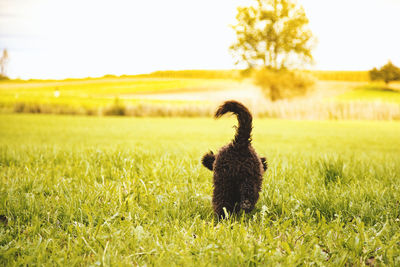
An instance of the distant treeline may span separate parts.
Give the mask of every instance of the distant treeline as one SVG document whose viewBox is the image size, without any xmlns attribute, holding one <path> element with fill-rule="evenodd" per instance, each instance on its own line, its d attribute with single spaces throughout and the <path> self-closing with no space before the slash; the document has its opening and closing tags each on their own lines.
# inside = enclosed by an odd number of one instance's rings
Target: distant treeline
<svg viewBox="0 0 400 267">
<path fill-rule="evenodd" d="M 241 70 L 169 70 L 165 71 L 156 71 L 148 74 L 129 76 L 130 77 L 145 77 L 166 78 L 192 78 L 215 79 L 235 79 L 241 77 Z M 124 75 L 120 77 L 126 77 Z"/>
<path fill-rule="evenodd" d="M 102 79 L 125 78 L 186 78 L 209 79 L 238 79 L 246 77 L 245 71 L 241 70 L 168 70 L 164 71 L 156 71 L 148 74 L 126 75 L 119 75 L 108 74 L 101 77 L 73 78 L 64 79 L 63 81 L 88 80 L 89 79 Z M 370 80 L 368 71 L 335 71 L 305 70 L 305 72 L 311 74 L 319 80 L 334 81 L 368 81 Z M 48 79 L 33 79 L 27 80 L 15 79 L 11 81 L 19 81 L 23 82 L 28 81 L 58 81 L 60 80 Z"/>
<path fill-rule="evenodd" d="M 199 78 L 232 79 L 236 79 L 245 76 L 243 70 L 183 70 L 179 71 L 158 71 L 147 74 L 131 76 L 124 75 L 120 77 L 147 77 L 170 78 Z M 369 76 L 368 71 L 321 71 L 319 70 L 311 71 L 308 70 L 304 72 L 311 74 L 319 80 L 346 81 L 369 81 Z"/>
<path fill-rule="evenodd" d="M 370 80 L 368 71 L 323 71 L 316 70 L 312 71 L 306 71 L 311 74 L 319 80 L 332 81 L 368 81 Z"/>
</svg>

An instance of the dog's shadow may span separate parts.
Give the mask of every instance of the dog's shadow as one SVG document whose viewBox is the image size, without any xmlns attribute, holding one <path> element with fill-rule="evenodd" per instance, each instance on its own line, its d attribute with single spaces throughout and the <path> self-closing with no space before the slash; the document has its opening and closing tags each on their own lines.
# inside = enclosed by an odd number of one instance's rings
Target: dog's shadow
<svg viewBox="0 0 400 267">
<path fill-rule="evenodd" d="M 271 209 L 271 207 L 267 209 L 265 204 L 259 203 L 252 211 L 247 213 L 242 210 L 236 213 L 225 213 L 225 216 L 219 218 L 215 213 L 209 214 L 201 219 L 214 221 L 215 226 L 221 223 L 227 222 L 232 223 L 256 223 L 262 220 L 266 219 L 271 222 L 275 222 L 285 217 L 278 205 Z"/>
<path fill-rule="evenodd" d="M 255 215 L 263 210 L 260 208 L 254 208 L 251 212 L 247 213 L 245 211 L 233 212 L 225 212 L 223 216 L 219 216 L 214 213 L 212 209 L 212 207 L 210 207 L 210 211 L 206 213 L 207 212 L 205 212 L 198 214 L 200 219 L 209 223 L 213 223 L 215 227 L 216 226 L 222 223 L 247 223 L 254 219 L 254 215 Z"/>
</svg>

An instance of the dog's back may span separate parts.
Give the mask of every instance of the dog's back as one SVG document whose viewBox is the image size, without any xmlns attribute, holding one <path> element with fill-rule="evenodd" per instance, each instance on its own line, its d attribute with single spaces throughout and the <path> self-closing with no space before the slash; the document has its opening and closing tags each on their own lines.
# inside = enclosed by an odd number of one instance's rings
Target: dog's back
<svg viewBox="0 0 400 267">
<path fill-rule="evenodd" d="M 234 138 L 231 143 L 221 148 L 216 156 L 211 151 L 203 157 L 202 161 L 203 165 L 209 169 L 214 171 L 214 181 L 213 204 L 215 213 L 219 216 L 224 215 L 223 208 L 230 212 L 236 212 L 242 209 L 247 212 L 251 211 L 254 207 L 259 197 L 259 191 L 261 190 L 262 176 L 267 167 L 265 158 L 259 158 L 251 144 L 252 116 L 246 107 L 240 103 L 235 101 L 227 101 L 216 110 L 215 117 L 218 118 L 228 112 L 232 112 L 237 116 L 239 124 Z"/>
</svg>

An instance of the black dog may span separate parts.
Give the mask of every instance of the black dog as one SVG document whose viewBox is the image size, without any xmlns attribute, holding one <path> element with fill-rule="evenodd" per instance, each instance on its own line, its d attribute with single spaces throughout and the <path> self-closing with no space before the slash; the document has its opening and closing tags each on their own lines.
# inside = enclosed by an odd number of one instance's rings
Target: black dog
<svg viewBox="0 0 400 267">
<path fill-rule="evenodd" d="M 261 189 L 263 173 L 267 170 L 266 158 L 260 158 L 251 145 L 252 115 L 246 107 L 237 101 L 227 101 L 219 107 L 215 114 L 216 119 L 228 112 L 234 113 L 237 117 L 239 123 L 235 137 L 232 142 L 220 149 L 216 155 L 211 151 L 203 156 L 202 161 L 203 165 L 214 172 L 213 180 L 214 184 L 213 199 L 212 199 L 214 211 L 219 217 L 224 217 L 224 213 L 223 208 L 225 207 L 228 212 L 237 212 L 241 209 L 247 213 L 253 209 L 259 197 L 259 193 Z"/>
</svg>

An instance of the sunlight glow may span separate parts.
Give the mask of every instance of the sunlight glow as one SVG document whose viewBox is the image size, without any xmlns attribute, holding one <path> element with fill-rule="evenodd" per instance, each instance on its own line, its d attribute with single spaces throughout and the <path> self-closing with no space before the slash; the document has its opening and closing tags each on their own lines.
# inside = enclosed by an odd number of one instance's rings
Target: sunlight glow
<svg viewBox="0 0 400 267">
<path fill-rule="evenodd" d="M 250 1 L 212 0 L 195 1 L 191 0 L 177 0 L 163 1 L 159 0 L 137 1 L 118 0 L 114 1 L 42 0 L 0 0 L 0 49 L 7 48 L 10 56 L 8 75 L 13 78 L 59 78 L 145 73 L 157 70 L 176 69 L 227 69 L 234 68 L 234 62 L 228 50 L 235 37 L 230 25 L 235 23 L 236 7 Z M 400 23 L 400 1 L 388 0 L 355 0 L 351 1 L 339 0 L 334 1 L 298 0 L 304 6 L 310 21 L 310 26 L 319 41 L 314 54 L 316 64 L 314 69 L 365 70 L 383 64 L 390 58 L 395 64 L 400 65 L 400 38 L 394 31 Z"/>
</svg>

